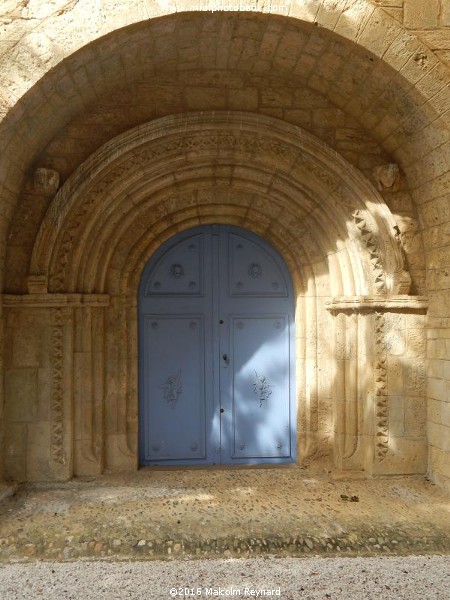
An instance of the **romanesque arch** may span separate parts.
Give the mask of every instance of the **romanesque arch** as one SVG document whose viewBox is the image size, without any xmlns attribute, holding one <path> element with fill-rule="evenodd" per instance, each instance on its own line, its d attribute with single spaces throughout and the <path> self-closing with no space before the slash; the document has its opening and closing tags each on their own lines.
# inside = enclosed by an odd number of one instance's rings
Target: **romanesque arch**
<svg viewBox="0 0 450 600">
<path fill-rule="evenodd" d="M 365 361 L 380 352 L 368 334 L 381 325 L 386 310 L 424 310 L 424 302 L 408 295 L 411 282 L 391 212 L 375 188 L 348 163 L 307 132 L 272 118 L 246 113 L 204 112 L 163 118 L 132 129 L 109 142 L 86 161 L 63 186 L 47 209 L 34 245 L 28 283 L 31 294 L 25 297 L 9 296 L 9 306 L 31 305 L 50 308 L 53 350 L 67 344 L 56 378 L 80 364 L 69 391 L 60 383 L 55 391 L 49 451 L 64 465 L 71 465 L 73 455 L 75 474 L 99 473 L 104 468 L 137 468 L 137 406 L 136 383 L 137 359 L 136 292 L 141 270 L 155 248 L 175 232 L 204 223 L 230 223 L 246 227 L 265 237 L 283 254 L 293 273 L 297 294 L 299 441 L 302 459 L 320 452 L 334 452 L 336 460 L 355 468 L 373 470 L 376 459 L 382 464 L 389 452 L 388 390 L 382 389 L 377 397 L 378 372 L 357 362 L 356 346 L 365 348 Z M 391 470 L 400 458 L 414 472 L 418 455 L 423 455 L 424 440 L 422 435 L 414 452 L 391 448 Z M 363 415 L 368 409 L 375 412 L 375 430 L 367 433 Z M 333 344 L 319 328 L 325 321 L 336 330 Z M 64 424 L 73 410 L 75 417 L 73 441 Z M 320 389 L 323 370 L 332 378 L 327 393 Z M 318 422 L 319 405 L 328 405 L 327 423 Z M 116 421 L 120 427 L 113 433 L 103 430 L 102 423 Z M 327 313 L 342 314 L 337 324 Z M 354 349 L 339 347 L 345 338 Z M 341 368 L 350 373 L 339 382 Z"/>
<path fill-rule="evenodd" d="M 134 465 L 135 437 L 132 293 L 143 264 L 154 248 L 172 233 L 194 224 L 218 221 L 243 225 L 267 237 L 284 255 L 294 273 L 303 320 L 299 320 L 299 405 L 304 454 L 335 452 L 338 466 L 377 472 L 422 472 L 426 469 L 424 412 L 425 382 L 424 302 L 418 298 L 432 292 L 428 322 L 433 353 L 443 339 L 438 331 L 448 315 L 445 276 L 438 266 L 445 234 L 448 130 L 448 70 L 425 42 L 372 2 L 359 0 L 345 3 L 307 1 L 290 5 L 288 15 L 184 13 L 169 15 L 147 2 L 145 15 L 132 2 L 122 3 L 123 13 L 62 13 L 51 15 L 4 54 L 2 70 L 12 83 L 2 97 L 1 156 L 5 296 L 3 300 L 7 348 L 13 336 L 18 350 L 6 354 L 6 474 L 17 479 L 61 477 Z M 148 148 L 171 141 L 163 153 L 173 160 L 171 168 L 155 155 L 150 164 L 136 151 L 114 150 L 114 144 L 131 142 L 137 126 L 156 135 Z M 428 430 L 431 462 L 444 483 L 443 422 L 432 421 Z M 430 403 L 445 406 L 445 377 L 429 375 Z M 205 126 L 210 135 L 195 147 L 177 147 L 187 136 L 176 125 L 193 133 Z M 316 334 L 333 325 L 333 351 L 324 358 L 324 346 Z M 39 28 L 53 32 L 42 61 L 37 50 Z M 119 322 L 130 345 L 117 347 L 112 324 Z M 398 176 L 391 181 L 384 165 L 396 163 Z M 228 129 L 238 129 L 238 142 L 226 141 Z M 66 418 L 77 405 L 74 424 Z M 26 398 L 39 389 L 30 408 Z M 42 349 L 33 341 L 43 333 Z M 76 198 L 84 194 L 87 202 L 82 207 Z"/>
</svg>

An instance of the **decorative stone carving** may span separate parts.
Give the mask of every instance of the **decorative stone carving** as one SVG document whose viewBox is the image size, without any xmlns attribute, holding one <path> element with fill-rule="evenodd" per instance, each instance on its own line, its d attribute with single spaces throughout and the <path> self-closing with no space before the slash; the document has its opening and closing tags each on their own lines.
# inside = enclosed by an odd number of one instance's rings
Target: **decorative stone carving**
<svg viewBox="0 0 450 600">
<path fill-rule="evenodd" d="M 419 296 L 401 296 L 385 298 L 373 296 L 375 297 L 363 296 L 365 297 L 337 297 L 330 301 L 325 303 L 326 308 L 331 312 L 350 312 L 386 310 L 406 310 L 409 312 L 426 313 L 428 308 L 428 298 Z"/>
<path fill-rule="evenodd" d="M 393 285 L 395 288 L 395 293 L 400 294 L 409 294 L 412 281 L 410 273 L 405 268 L 397 268 L 393 274 Z M 393 243 L 395 242 L 402 258 L 403 265 L 407 265 L 406 256 L 402 238 L 399 227 L 395 224 L 394 228 Z"/>
<path fill-rule="evenodd" d="M 53 371 L 52 378 L 51 403 L 51 456 L 54 461 L 60 464 L 64 464 L 64 457 L 63 438 L 64 434 L 63 427 L 63 312 L 61 308 L 57 308 L 53 310 L 53 319 L 52 342 L 53 349 L 52 354 L 52 367 Z"/>
<path fill-rule="evenodd" d="M 7 307 L 34 308 L 60 308 L 67 307 L 71 308 L 106 307 L 110 305 L 110 297 L 105 294 L 50 294 L 41 292 L 39 293 L 33 293 L 17 295 L 11 295 L 7 294 L 3 295 L 3 305 Z"/>
<path fill-rule="evenodd" d="M 385 332 L 386 326 L 384 313 L 376 312 L 375 315 L 375 397 L 376 407 L 375 411 L 376 425 L 375 457 L 378 462 L 383 461 L 386 456 L 388 451 L 389 433 L 389 409 L 387 393 L 387 352 L 385 338 Z"/>
<path fill-rule="evenodd" d="M 377 218 L 377 238 L 384 241 L 383 254 L 385 270 L 391 280 L 394 273 L 405 268 L 396 242 L 389 243 L 395 223 L 383 200 L 365 178 L 323 143 L 299 128 L 270 118 L 243 113 L 215 111 L 210 113 L 195 113 L 174 118 L 162 118 L 125 133 L 109 142 L 95 153 L 69 178 L 50 206 L 37 237 L 31 264 L 31 272 L 48 273 L 51 291 L 73 291 L 77 274 L 72 272 L 72 265 L 81 266 L 84 262 L 80 255 L 90 231 L 82 226 L 90 218 L 99 218 L 104 206 L 111 206 L 111 190 L 121 188 L 117 184 L 138 171 L 147 174 L 146 181 L 157 181 L 149 175 L 153 169 L 160 169 L 176 155 L 188 156 L 194 167 L 196 161 L 204 162 L 207 158 L 219 167 L 218 156 L 228 160 L 227 153 L 234 159 L 248 155 L 249 172 L 254 171 L 252 179 L 258 180 L 258 186 L 270 185 L 273 190 L 287 196 L 301 197 L 308 211 L 312 210 L 319 197 L 332 204 L 338 218 L 336 225 L 345 236 L 348 215 L 360 207 Z M 107 234 L 108 228 L 101 230 L 101 247 L 108 248 Z M 277 177 L 272 176 L 274 160 L 277 165 Z M 305 171 L 309 176 L 309 184 L 305 183 Z M 383 281 L 377 281 L 378 286 L 383 287 Z M 92 266 L 85 273 L 94 272 Z"/>
<path fill-rule="evenodd" d="M 373 169 L 373 176 L 377 185 L 377 187 L 380 192 L 387 191 L 394 191 L 397 189 L 400 178 L 400 170 L 398 165 L 394 163 L 389 163 L 389 164 L 377 167 Z"/>
<path fill-rule="evenodd" d="M 58 172 L 52 169 L 45 168 L 39 167 L 41 168 L 37 168 L 34 174 L 34 187 L 35 191 L 40 192 L 47 194 L 53 194 L 57 192 L 59 187 L 60 180 L 60 176 Z"/>
<path fill-rule="evenodd" d="M 376 237 L 370 229 L 363 211 L 358 210 L 353 213 L 354 222 L 360 233 L 363 241 L 369 253 L 369 259 L 373 273 L 374 279 L 374 288 L 381 294 L 386 292 L 386 280 L 380 251 Z"/>
</svg>

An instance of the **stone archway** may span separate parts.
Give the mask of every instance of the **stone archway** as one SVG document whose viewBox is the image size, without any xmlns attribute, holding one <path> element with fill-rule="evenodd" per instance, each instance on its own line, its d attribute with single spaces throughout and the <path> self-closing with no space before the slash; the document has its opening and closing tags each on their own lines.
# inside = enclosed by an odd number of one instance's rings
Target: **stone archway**
<svg viewBox="0 0 450 600">
<path fill-rule="evenodd" d="M 137 469 L 137 394 L 136 291 L 142 269 L 152 252 L 175 232 L 197 225 L 219 222 L 245 227 L 267 238 L 284 257 L 293 275 L 297 306 L 296 333 L 298 425 L 301 458 L 332 453 L 338 468 L 390 473 L 424 472 L 426 447 L 424 427 L 411 436 L 406 431 L 390 437 L 389 405 L 394 405 L 396 415 L 424 411 L 419 401 L 395 403 L 396 388 L 388 389 L 386 379 L 387 362 L 399 353 L 394 341 L 423 326 L 424 299 L 409 296 L 410 278 L 392 214 L 378 192 L 354 167 L 306 131 L 273 118 L 244 113 L 214 111 L 166 117 L 130 130 L 100 148 L 69 178 L 48 208 L 33 249 L 26 296 L 5 296 L 5 305 L 10 316 L 9 335 L 26 337 L 26 330 L 38 331 L 51 357 L 48 368 L 52 374 L 50 420 L 42 424 L 47 441 L 38 448 L 40 462 L 32 477 L 48 479 L 100 473 L 105 469 Z M 416 386 L 422 386 L 423 375 L 418 372 Z M 417 388 L 414 397 L 424 393 Z"/>
<path fill-rule="evenodd" d="M 242 110 L 278 118 L 312 132 L 371 180 L 374 167 L 380 192 L 393 215 L 412 279 L 411 292 L 431 298 L 426 326 L 404 314 L 405 309 L 390 303 L 389 316 L 376 329 L 389 343 L 380 346 L 379 378 L 390 380 L 390 436 L 393 449 L 405 436 L 420 443 L 424 430 L 424 407 L 428 402 L 427 431 L 429 450 L 428 471 L 433 480 L 448 487 L 450 470 L 448 457 L 449 397 L 447 328 L 450 311 L 448 288 L 448 133 L 449 123 L 448 16 L 442 1 L 433 2 L 425 13 L 417 9 L 417 0 L 400 0 L 394 8 L 388 0 L 304 0 L 292 2 L 278 14 L 244 13 L 199 12 L 190 0 L 176 6 L 151 1 L 126 0 L 111 7 L 89 0 L 66 4 L 60 0 L 45 7 L 9 0 L 5 8 L 0 100 L 0 187 L 1 193 L 0 250 L 4 292 L 2 323 L 5 336 L 5 412 L 0 414 L 6 477 L 29 479 L 35 473 L 57 472 L 40 449 L 49 446 L 50 428 L 56 439 L 62 430 L 60 392 L 62 328 L 61 313 L 46 325 L 54 341 L 51 361 L 32 336 L 42 334 L 30 312 L 20 318 L 15 308 L 31 302 L 31 298 L 11 297 L 45 289 L 45 279 L 29 277 L 30 256 L 41 221 L 57 189 L 97 148 L 118 134 L 146 121 L 184 112 Z M 311 418 L 302 417 L 313 441 L 319 429 L 332 439 L 328 419 L 331 394 L 314 385 L 308 393 Z M 197 196 L 185 201 L 186 210 L 171 223 L 182 228 L 189 211 L 195 225 L 199 216 L 191 211 L 199 198 L 213 206 L 208 198 L 222 197 L 231 207 L 223 220 L 237 223 L 246 214 L 226 192 L 205 185 Z M 312 257 L 314 279 L 310 278 L 310 258 L 304 259 L 301 274 L 319 297 L 328 297 L 327 267 Z M 338 322 L 359 321 L 352 313 L 356 305 L 349 297 L 329 305 Z M 385 186 L 378 170 L 395 162 L 400 177 L 394 185 Z M 373 241 L 364 215 L 357 216 L 363 246 L 372 253 Z M 377 421 L 382 448 L 386 448 L 386 402 L 381 402 Z M 316 355 L 322 350 L 309 339 L 310 372 L 320 371 Z M 123 422 L 121 415 L 104 426 L 110 438 Z M 354 439 L 355 424 L 343 422 L 337 429 L 348 432 L 341 439 Z M 352 274 L 351 258 L 333 271 L 332 282 L 339 281 L 340 268 Z M 107 456 L 101 436 L 93 443 L 94 453 Z M 153 223 L 156 246 L 167 234 Z M 83 296 L 83 304 L 109 301 L 105 298 Z M 73 377 L 64 371 L 65 387 L 73 385 Z M 244 185 L 239 205 L 250 201 Z M 15 349 L 10 349 L 14 330 L 27 332 L 14 338 Z M 373 313 L 378 306 L 366 302 L 364 311 Z M 317 303 L 312 302 L 307 314 L 317 314 Z M 95 387 L 102 398 L 102 375 Z M 167 215 L 162 193 L 160 215 Z M 93 422 L 102 424 L 101 412 L 97 411 Z M 384 285 L 382 270 L 377 269 L 380 287 Z M 79 340 L 77 360 L 81 360 L 83 345 Z M 315 239 L 305 244 L 313 254 Z M 71 295 L 72 307 L 82 299 Z M 65 465 L 60 473 L 70 473 L 72 467 Z M 349 334 L 345 343 L 355 351 Z M 346 457 L 354 445 L 347 441 Z M 48 395 L 56 400 L 48 409 Z M 379 262 L 375 251 L 371 264 Z M 325 255 L 321 246 L 316 257 Z"/>
</svg>

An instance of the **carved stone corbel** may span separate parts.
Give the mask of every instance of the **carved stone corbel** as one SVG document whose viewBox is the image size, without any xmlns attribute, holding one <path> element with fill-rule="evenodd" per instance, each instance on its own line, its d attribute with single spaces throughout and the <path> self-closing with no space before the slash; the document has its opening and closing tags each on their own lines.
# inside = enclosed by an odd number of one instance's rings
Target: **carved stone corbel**
<svg viewBox="0 0 450 600">
<path fill-rule="evenodd" d="M 372 172 L 375 182 L 376 182 L 378 191 L 383 192 L 389 192 L 396 191 L 398 187 L 401 178 L 400 169 L 398 165 L 394 163 L 390 163 L 385 165 L 379 166 L 374 168 Z"/>
<path fill-rule="evenodd" d="M 42 167 L 35 169 L 33 183 L 35 191 L 49 195 L 54 194 L 58 191 L 60 182 L 60 174 L 56 170 Z"/>
</svg>

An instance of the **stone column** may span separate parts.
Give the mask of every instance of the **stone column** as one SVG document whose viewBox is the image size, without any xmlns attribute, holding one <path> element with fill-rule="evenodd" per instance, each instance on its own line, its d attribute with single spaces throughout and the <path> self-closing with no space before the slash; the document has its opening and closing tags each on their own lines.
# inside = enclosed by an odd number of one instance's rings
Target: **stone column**
<svg viewBox="0 0 450 600">
<path fill-rule="evenodd" d="M 424 473 L 426 469 L 426 452 L 425 347 L 425 317 L 427 302 L 422 298 L 406 296 L 387 298 L 366 297 L 338 298 L 328 304 L 328 308 L 335 316 L 334 350 L 335 360 L 334 413 L 335 425 L 335 465 L 340 470 L 364 470 L 369 474 L 393 474 Z"/>
<path fill-rule="evenodd" d="M 352 313 L 337 313 L 334 330 L 334 355 L 335 359 L 334 382 L 332 387 L 334 412 L 335 458 L 335 464 L 339 470 L 362 469 L 361 454 L 361 416 L 363 411 L 361 387 L 364 382 L 362 373 L 366 372 L 366 366 L 361 364 L 360 348 L 364 345 L 359 326 L 361 320 L 359 315 Z"/>
<path fill-rule="evenodd" d="M 303 373 L 299 374 L 299 379 L 301 383 L 301 390 L 304 395 L 301 399 L 300 427 L 298 433 L 300 443 L 299 454 L 302 458 L 307 458 L 312 456 L 317 452 L 318 438 L 318 365 L 317 347 L 318 345 L 317 336 L 317 314 L 316 299 L 311 296 L 306 296 L 303 301 L 304 319 L 305 328 L 303 342 L 304 357 L 303 364 Z"/>
<path fill-rule="evenodd" d="M 74 379 L 75 449 L 75 475 L 96 475 L 101 473 L 103 469 L 103 453 L 104 435 L 103 428 L 104 414 L 104 337 L 103 308 L 85 307 L 75 309 L 75 340 L 73 361 Z"/>
<path fill-rule="evenodd" d="M 111 470 L 136 470 L 138 465 L 137 442 L 137 328 L 136 321 L 137 317 L 136 300 L 119 296 L 111 298 L 111 305 L 107 313 L 105 326 L 106 330 L 105 343 L 105 383 L 106 387 L 105 392 L 107 407 L 105 414 L 105 460 L 107 468 Z"/>
</svg>

